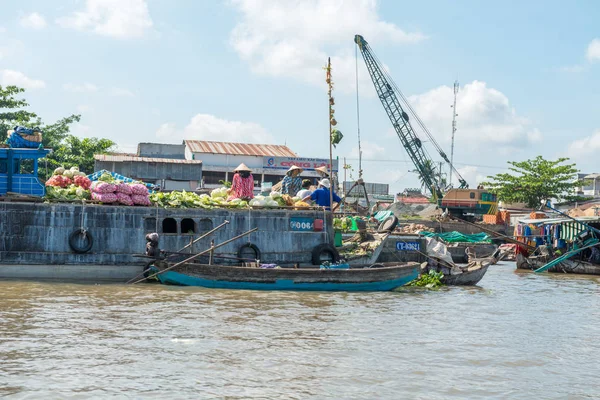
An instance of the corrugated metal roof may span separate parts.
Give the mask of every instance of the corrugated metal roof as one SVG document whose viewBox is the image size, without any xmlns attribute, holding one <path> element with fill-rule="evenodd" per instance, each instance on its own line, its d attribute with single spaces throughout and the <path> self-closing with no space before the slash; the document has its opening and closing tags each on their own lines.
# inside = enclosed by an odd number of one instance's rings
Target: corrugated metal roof
<svg viewBox="0 0 600 400">
<path fill-rule="evenodd" d="M 107 154 L 105 155 L 94 155 L 94 159 L 98 161 L 115 162 L 137 162 L 160 163 L 185 164 L 202 164 L 201 160 L 172 159 L 133 156 L 125 154 L 121 155 L 111 154 Z"/>
<path fill-rule="evenodd" d="M 252 144 L 245 143 L 225 142 L 190 140 L 185 140 L 184 142 L 191 152 L 196 153 L 224 154 L 233 155 L 265 156 L 288 157 L 297 157 L 297 154 L 286 146 L 282 145 Z"/>
</svg>

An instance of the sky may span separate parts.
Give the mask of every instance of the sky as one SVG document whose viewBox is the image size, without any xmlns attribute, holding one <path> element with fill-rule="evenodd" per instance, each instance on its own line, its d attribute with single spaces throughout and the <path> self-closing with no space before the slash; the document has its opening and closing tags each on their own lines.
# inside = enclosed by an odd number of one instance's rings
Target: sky
<svg viewBox="0 0 600 400">
<path fill-rule="evenodd" d="M 361 33 L 447 155 L 451 150 L 453 82 L 459 80 L 454 164 L 472 188 L 489 176 L 506 170 L 507 161 L 519 161 L 541 155 L 547 158 L 569 157 L 583 173 L 600 172 L 596 154 L 600 153 L 600 31 L 597 22 L 600 4 L 594 0 L 563 2 L 548 0 L 489 2 L 474 1 L 310 0 L 240 0 L 212 1 L 176 0 L 0 0 L 0 85 L 24 86 L 30 107 L 48 123 L 72 114 L 81 114 L 81 122 L 73 126 L 72 133 L 84 137 L 106 137 L 116 142 L 120 151 L 134 152 L 138 142 L 180 143 L 184 139 L 286 144 L 301 157 L 328 158 L 328 103 L 324 67 L 331 56 L 337 126 L 344 136 L 333 155 L 351 166 L 346 179 L 358 179 L 358 116 L 360 127 L 364 180 L 390 184 L 391 193 L 420 185 L 417 174 L 379 102 L 353 37 Z M 435 162 L 442 161 L 421 130 L 415 128 Z"/>
</svg>

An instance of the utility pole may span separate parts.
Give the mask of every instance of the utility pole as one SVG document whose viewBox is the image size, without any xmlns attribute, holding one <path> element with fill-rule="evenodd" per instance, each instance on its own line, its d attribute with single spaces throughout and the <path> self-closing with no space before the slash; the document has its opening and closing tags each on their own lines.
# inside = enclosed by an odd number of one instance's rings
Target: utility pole
<svg viewBox="0 0 600 400">
<path fill-rule="evenodd" d="M 455 133 L 457 129 L 456 126 L 456 116 L 458 115 L 456 112 L 456 106 L 457 94 L 459 90 L 459 82 L 456 80 L 453 87 L 454 95 L 454 101 L 451 107 L 453 111 L 452 126 L 451 152 L 450 159 L 450 170 L 448 180 L 448 185 L 452 185 L 453 171 L 453 161 L 454 151 Z"/>
</svg>

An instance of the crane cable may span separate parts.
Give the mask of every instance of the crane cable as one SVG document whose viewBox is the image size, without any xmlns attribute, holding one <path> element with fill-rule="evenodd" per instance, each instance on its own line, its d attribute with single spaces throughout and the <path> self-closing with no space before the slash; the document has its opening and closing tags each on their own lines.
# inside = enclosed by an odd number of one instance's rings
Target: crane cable
<svg viewBox="0 0 600 400">
<path fill-rule="evenodd" d="M 368 44 L 366 42 L 366 49 L 377 65 L 379 70 L 384 76 L 391 84 L 394 88 L 395 86 L 396 92 L 401 92 L 397 86 L 390 75 L 386 72 L 384 68 L 381 67 L 382 64 Z M 429 160 L 433 160 L 433 157 L 429 153 L 426 147 L 421 147 L 421 149 L 426 156 Z M 408 125 L 415 136 L 420 139 L 418 133 L 412 128 L 412 124 L 408 121 L 404 121 L 405 124 Z M 431 138 L 435 145 L 439 148 L 436 143 L 434 138 Z"/>
<path fill-rule="evenodd" d="M 440 146 L 431 133 L 426 127 L 421 119 L 406 98 L 389 73 L 384 69 L 380 68 L 382 72 L 391 84 L 391 85 L 399 95 L 405 106 L 433 144 L 436 149 L 445 160 L 448 156 L 444 157 L 445 153 Z M 367 42 L 366 46 L 371 55 L 379 65 L 383 65 L 371 48 Z M 464 181 L 464 179 L 457 170 L 457 169 L 452 166 L 453 171 L 460 179 Z M 429 158 L 431 159 L 428 153 Z"/>
</svg>

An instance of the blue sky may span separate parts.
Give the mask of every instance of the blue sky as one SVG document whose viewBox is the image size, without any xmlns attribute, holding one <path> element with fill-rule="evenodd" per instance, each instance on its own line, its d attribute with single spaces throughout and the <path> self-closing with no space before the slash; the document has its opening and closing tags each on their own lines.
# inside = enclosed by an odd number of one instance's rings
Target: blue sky
<svg viewBox="0 0 600 400">
<path fill-rule="evenodd" d="M 600 150 L 600 31 L 597 26 L 600 5 L 593 1 L 560 2 L 556 1 L 508 1 L 494 4 L 480 1 L 427 1 L 421 2 L 316 0 L 294 1 L 90 0 L 51 2 L 36 0 L 1 0 L 0 11 L 0 84 L 25 85 L 30 106 L 48 122 L 78 112 L 83 118 L 73 131 L 76 135 L 107 137 L 117 142 L 122 151 L 133 151 L 139 141 L 179 142 L 183 138 L 286 144 L 303 157 L 327 157 L 327 98 L 322 66 L 332 56 L 338 126 L 345 137 L 334 153 L 357 169 L 357 141 L 354 33 L 363 35 L 446 152 L 450 152 L 452 85 L 456 78 L 460 83 L 455 162 L 472 187 L 487 175 L 502 171 L 508 160 L 520 160 L 540 155 L 550 158 L 569 155 L 583 172 L 600 172 L 595 154 Z M 359 98 L 365 179 L 391 184 L 393 192 L 418 185 L 418 179 L 376 96 L 360 57 L 359 61 Z"/>
</svg>

